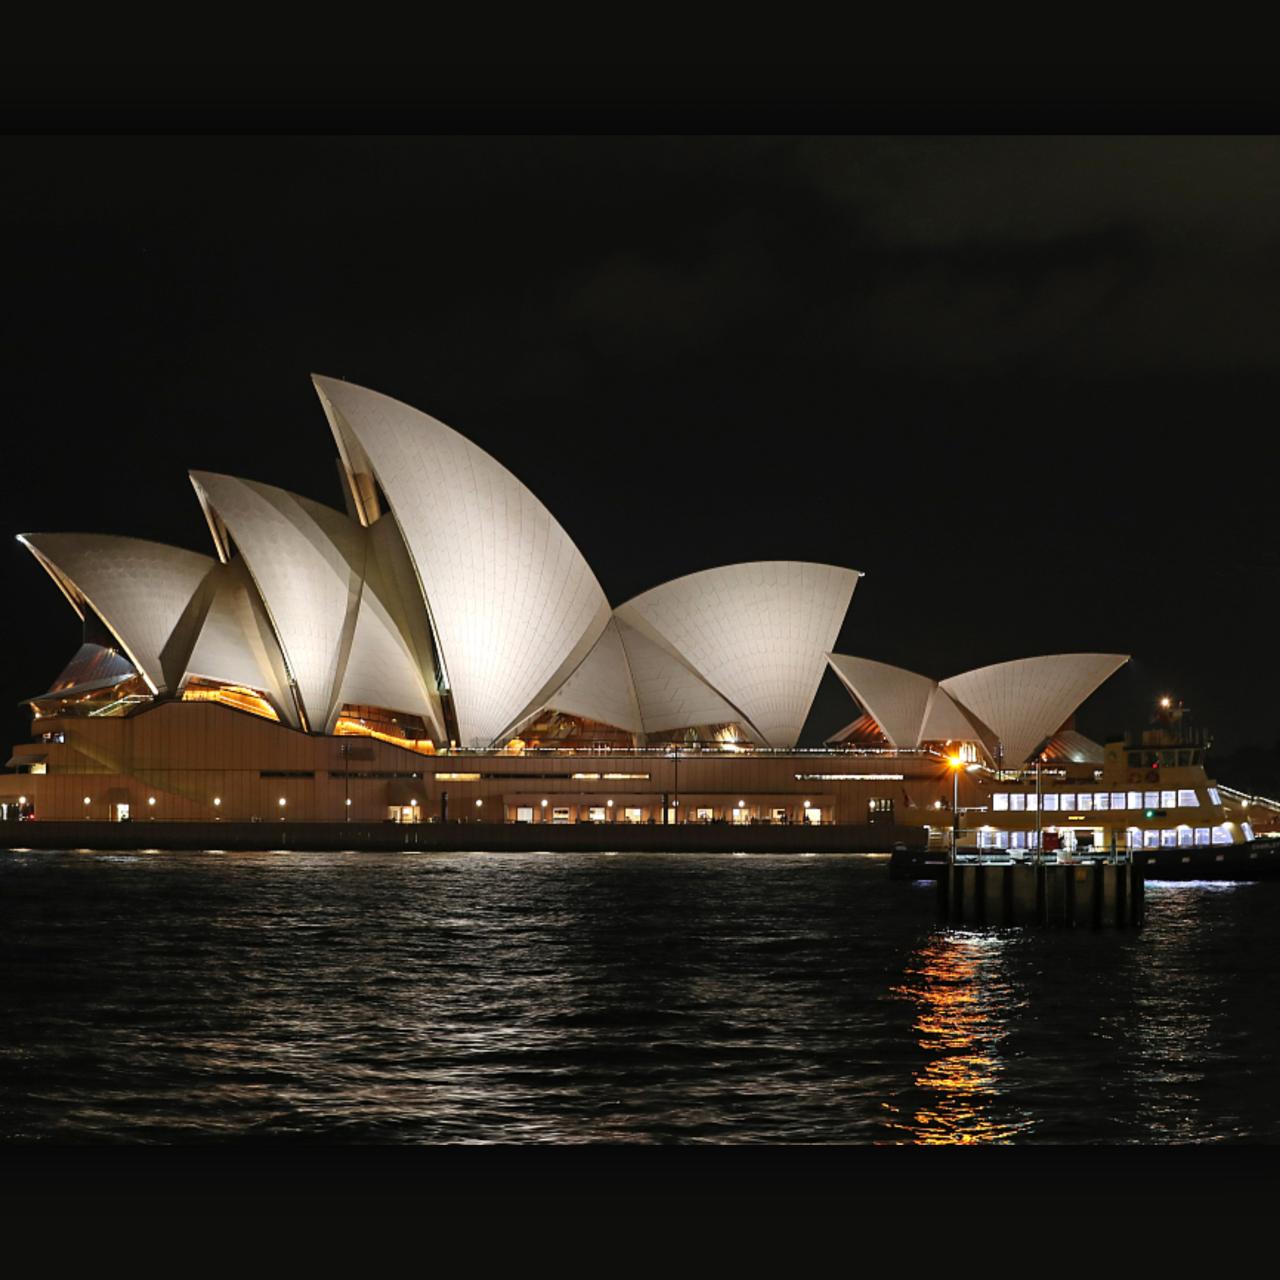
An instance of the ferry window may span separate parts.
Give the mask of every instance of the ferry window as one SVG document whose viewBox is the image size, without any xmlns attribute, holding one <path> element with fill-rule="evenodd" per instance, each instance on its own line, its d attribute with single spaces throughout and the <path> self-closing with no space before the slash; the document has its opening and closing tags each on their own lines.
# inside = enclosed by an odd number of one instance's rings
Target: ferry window
<svg viewBox="0 0 1280 1280">
<path fill-rule="evenodd" d="M 1141 829 L 1135 828 L 1128 828 L 1126 832 L 1127 842 L 1130 849 L 1142 847 L 1142 833 Z"/>
<path fill-rule="evenodd" d="M 713 821 L 713 809 L 705 807 L 700 807 L 696 809 L 696 820 L 700 822 L 709 822 Z"/>
<path fill-rule="evenodd" d="M 1033 793 L 1028 793 L 1026 797 L 1026 810 L 1034 812 L 1038 809 L 1039 797 Z"/>
<path fill-rule="evenodd" d="M 1206 846 L 1210 844 L 1210 829 L 1207 827 L 1197 827 L 1195 830 L 1195 846 Z"/>
<path fill-rule="evenodd" d="M 1162 790 L 1160 794 L 1161 796 L 1161 807 L 1166 809 L 1176 807 L 1177 801 L 1177 792 L 1174 790 Z"/>
<path fill-rule="evenodd" d="M 1231 844 L 1232 840 L 1228 829 L 1224 824 L 1213 828 L 1212 844 L 1216 845 Z"/>
<path fill-rule="evenodd" d="M 1081 812 L 1092 811 L 1094 798 L 1092 793 L 1079 793 L 1077 799 L 1077 807 Z"/>
<path fill-rule="evenodd" d="M 568 824 L 570 821 L 570 811 L 568 807 L 556 807 L 552 809 L 553 817 L 553 824 Z"/>
<path fill-rule="evenodd" d="M 530 806 L 519 806 L 516 810 L 516 822 L 531 823 L 533 820 L 533 808 Z"/>
<path fill-rule="evenodd" d="M 1245 821 L 1241 823 L 1242 832 L 1244 833 L 1246 840 L 1251 841 L 1255 839 L 1254 832 L 1250 822 Z"/>
<path fill-rule="evenodd" d="M 1059 800 L 1059 805 L 1060 811 L 1067 812 L 1076 810 L 1076 798 L 1074 793 L 1061 793 Z"/>
<path fill-rule="evenodd" d="M 999 831 L 995 833 L 995 847 L 1005 849 L 1009 848 L 1009 833 L 1004 831 Z"/>
<path fill-rule="evenodd" d="M 1025 849 L 1027 846 L 1027 833 L 1022 831 L 1011 832 L 1010 847 L 1017 849 Z"/>
<path fill-rule="evenodd" d="M 1216 805 L 1221 805 L 1221 798 L 1218 789 L 1214 787 L 1209 787 L 1207 793 L 1211 804 Z"/>
<path fill-rule="evenodd" d="M 1178 834 L 1177 829 L 1163 829 L 1161 832 L 1161 847 L 1176 847 Z"/>
<path fill-rule="evenodd" d="M 642 810 L 638 807 L 626 807 L 624 810 L 624 821 L 631 823 L 640 823 L 642 820 Z"/>
<path fill-rule="evenodd" d="M 1059 807 L 1059 798 L 1056 792 L 1043 795 L 1043 810 L 1057 812 Z"/>
<path fill-rule="evenodd" d="M 1105 811 L 1109 810 L 1110 806 L 1110 793 L 1106 792 L 1099 792 L 1094 798 L 1094 806 L 1096 810 Z"/>
<path fill-rule="evenodd" d="M 1111 808 L 1114 810 L 1122 810 L 1126 808 L 1126 796 L 1124 792 L 1111 793 Z"/>
<path fill-rule="evenodd" d="M 1144 793 L 1144 808 L 1158 808 L 1160 803 L 1160 793 L 1157 791 L 1148 791 Z"/>
<path fill-rule="evenodd" d="M 1178 843 L 1179 847 L 1191 847 L 1193 842 L 1193 834 L 1192 830 L 1189 826 L 1183 825 L 1178 828 Z"/>
<path fill-rule="evenodd" d="M 1148 848 L 1159 847 L 1160 839 L 1160 832 L 1157 830 L 1144 830 L 1142 834 L 1143 836 L 1143 847 Z"/>
<path fill-rule="evenodd" d="M 990 848 L 995 847 L 995 833 L 987 829 L 983 829 L 979 831 L 979 848 Z"/>
<path fill-rule="evenodd" d="M 1009 798 L 1007 793 L 993 793 L 992 798 L 992 806 L 994 811 L 1007 811 L 1009 807 Z"/>
<path fill-rule="evenodd" d="M 1011 810 L 1017 812 L 1026 810 L 1026 797 L 1024 793 L 1012 793 L 1010 796 L 1010 806 Z"/>
<path fill-rule="evenodd" d="M 1143 793 L 1136 791 L 1129 791 L 1127 794 L 1128 798 L 1127 807 L 1130 809 L 1140 809 L 1144 808 L 1143 799 Z"/>
<path fill-rule="evenodd" d="M 1198 799 L 1193 789 L 1180 789 L 1177 793 L 1177 805 L 1180 807 L 1198 807 Z"/>
<path fill-rule="evenodd" d="M 591 806 L 588 810 L 589 819 L 591 822 L 602 823 L 606 821 L 606 811 L 604 806 Z"/>
</svg>

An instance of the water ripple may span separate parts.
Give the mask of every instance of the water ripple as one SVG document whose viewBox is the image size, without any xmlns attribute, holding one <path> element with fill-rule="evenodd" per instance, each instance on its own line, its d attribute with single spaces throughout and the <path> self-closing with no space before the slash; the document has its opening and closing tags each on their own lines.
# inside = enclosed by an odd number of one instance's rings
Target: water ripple
<svg viewBox="0 0 1280 1280">
<path fill-rule="evenodd" d="M 0 1138 L 96 1142 L 228 1141 L 245 1138 L 402 1143 L 748 1143 L 1273 1142 L 1280 1139 L 1280 1104 L 1272 1069 L 1280 1043 L 1272 939 L 1280 892 L 1274 886 L 1153 885 L 1142 933 L 936 929 L 930 887 L 889 883 L 883 861 L 852 857 L 342 854 L 0 854 Z"/>
</svg>

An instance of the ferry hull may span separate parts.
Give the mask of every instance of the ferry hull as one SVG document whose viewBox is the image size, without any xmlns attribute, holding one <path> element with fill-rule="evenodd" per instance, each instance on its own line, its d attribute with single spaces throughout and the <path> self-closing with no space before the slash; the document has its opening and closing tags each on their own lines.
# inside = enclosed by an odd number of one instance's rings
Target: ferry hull
<svg viewBox="0 0 1280 1280">
<path fill-rule="evenodd" d="M 1187 849 L 1148 849 L 1134 852 L 1135 862 L 1146 881 L 1249 881 L 1280 880 L 1280 840 L 1263 839 L 1233 845 Z M 890 878 L 906 880 L 937 880 L 947 865 L 945 855 L 940 853 L 898 849 L 893 853 L 890 863 Z M 961 849 L 962 853 L 976 854 L 977 850 Z"/>
</svg>

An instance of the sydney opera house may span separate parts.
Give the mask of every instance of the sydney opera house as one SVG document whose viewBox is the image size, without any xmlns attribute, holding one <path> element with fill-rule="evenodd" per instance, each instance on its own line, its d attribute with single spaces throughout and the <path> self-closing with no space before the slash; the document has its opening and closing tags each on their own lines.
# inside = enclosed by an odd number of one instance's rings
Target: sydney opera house
<svg viewBox="0 0 1280 1280">
<path fill-rule="evenodd" d="M 83 642 L 48 690 L 30 698 L 34 740 L 14 748 L 0 798 L 5 815 L 39 819 L 426 822 L 810 823 L 945 832 L 957 799 L 979 842 L 1014 846 L 1028 838 L 1032 766 L 1037 823 L 1078 841 L 1178 844 L 1240 841 L 1250 834 L 1206 783 L 1197 750 L 1092 742 L 1073 729 L 1076 708 L 1127 660 L 1118 654 L 1064 654 L 996 664 L 940 680 L 833 651 L 861 575 L 853 568 L 781 561 L 725 565 L 666 582 L 616 607 L 552 513 L 499 462 L 448 426 L 391 398 L 336 379 L 313 379 L 341 461 L 345 511 L 254 480 L 194 471 L 190 479 L 209 526 L 211 554 L 111 534 L 47 533 L 20 536 L 83 622 Z M 827 666 L 850 693 L 850 725 L 820 750 L 796 745 Z"/>
</svg>

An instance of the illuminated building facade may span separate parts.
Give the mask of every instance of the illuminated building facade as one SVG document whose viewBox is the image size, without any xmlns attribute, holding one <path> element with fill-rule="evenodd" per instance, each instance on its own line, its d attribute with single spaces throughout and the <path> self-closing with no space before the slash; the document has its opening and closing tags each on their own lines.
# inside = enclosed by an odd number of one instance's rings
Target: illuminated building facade
<svg viewBox="0 0 1280 1280">
<path fill-rule="evenodd" d="M 1027 813 L 1018 777 L 1034 759 L 1042 762 L 1036 814 L 1078 817 L 1047 799 L 1064 778 L 1100 844 L 1111 839 L 1121 784 L 1095 785 L 1110 757 L 1071 728 L 1075 708 L 1127 659 L 1111 654 L 1069 654 L 1003 663 L 938 681 L 877 662 L 832 653 L 861 574 L 838 566 L 783 561 L 725 565 L 668 582 L 613 608 L 585 559 L 546 507 L 500 463 L 449 427 L 391 398 L 320 376 L 314 382 L 336 444 L 344 481 L 345 512 L 257 481 L 197 471 L 190 478 L 211 532 L 212 555 L 109 534 L 27 534 L 20 537 L 84 622 L 83 644 L 47 692 L 32 698 L 34 740 L 15 749 L 0 800 L 5 815 L 46 819 L 246 821 L 399 821 L 813 823 L 946 830 L 955 787 L 949 757 L 964 763 L 962 808 L 990 813 L 978 839 L 1022 839 L 1011 815 Z M 797 748 L 802 728 L 828 664 L 862 711 L 840 740 L 817 752 Z M 1141 791 L 1144 812 L 1169 794 L 1196 794 L 1195 814 L 1179 803 L 1170 830 L 1241 840 L 1248 829 L 1188 779 Z"/>
</svg>

